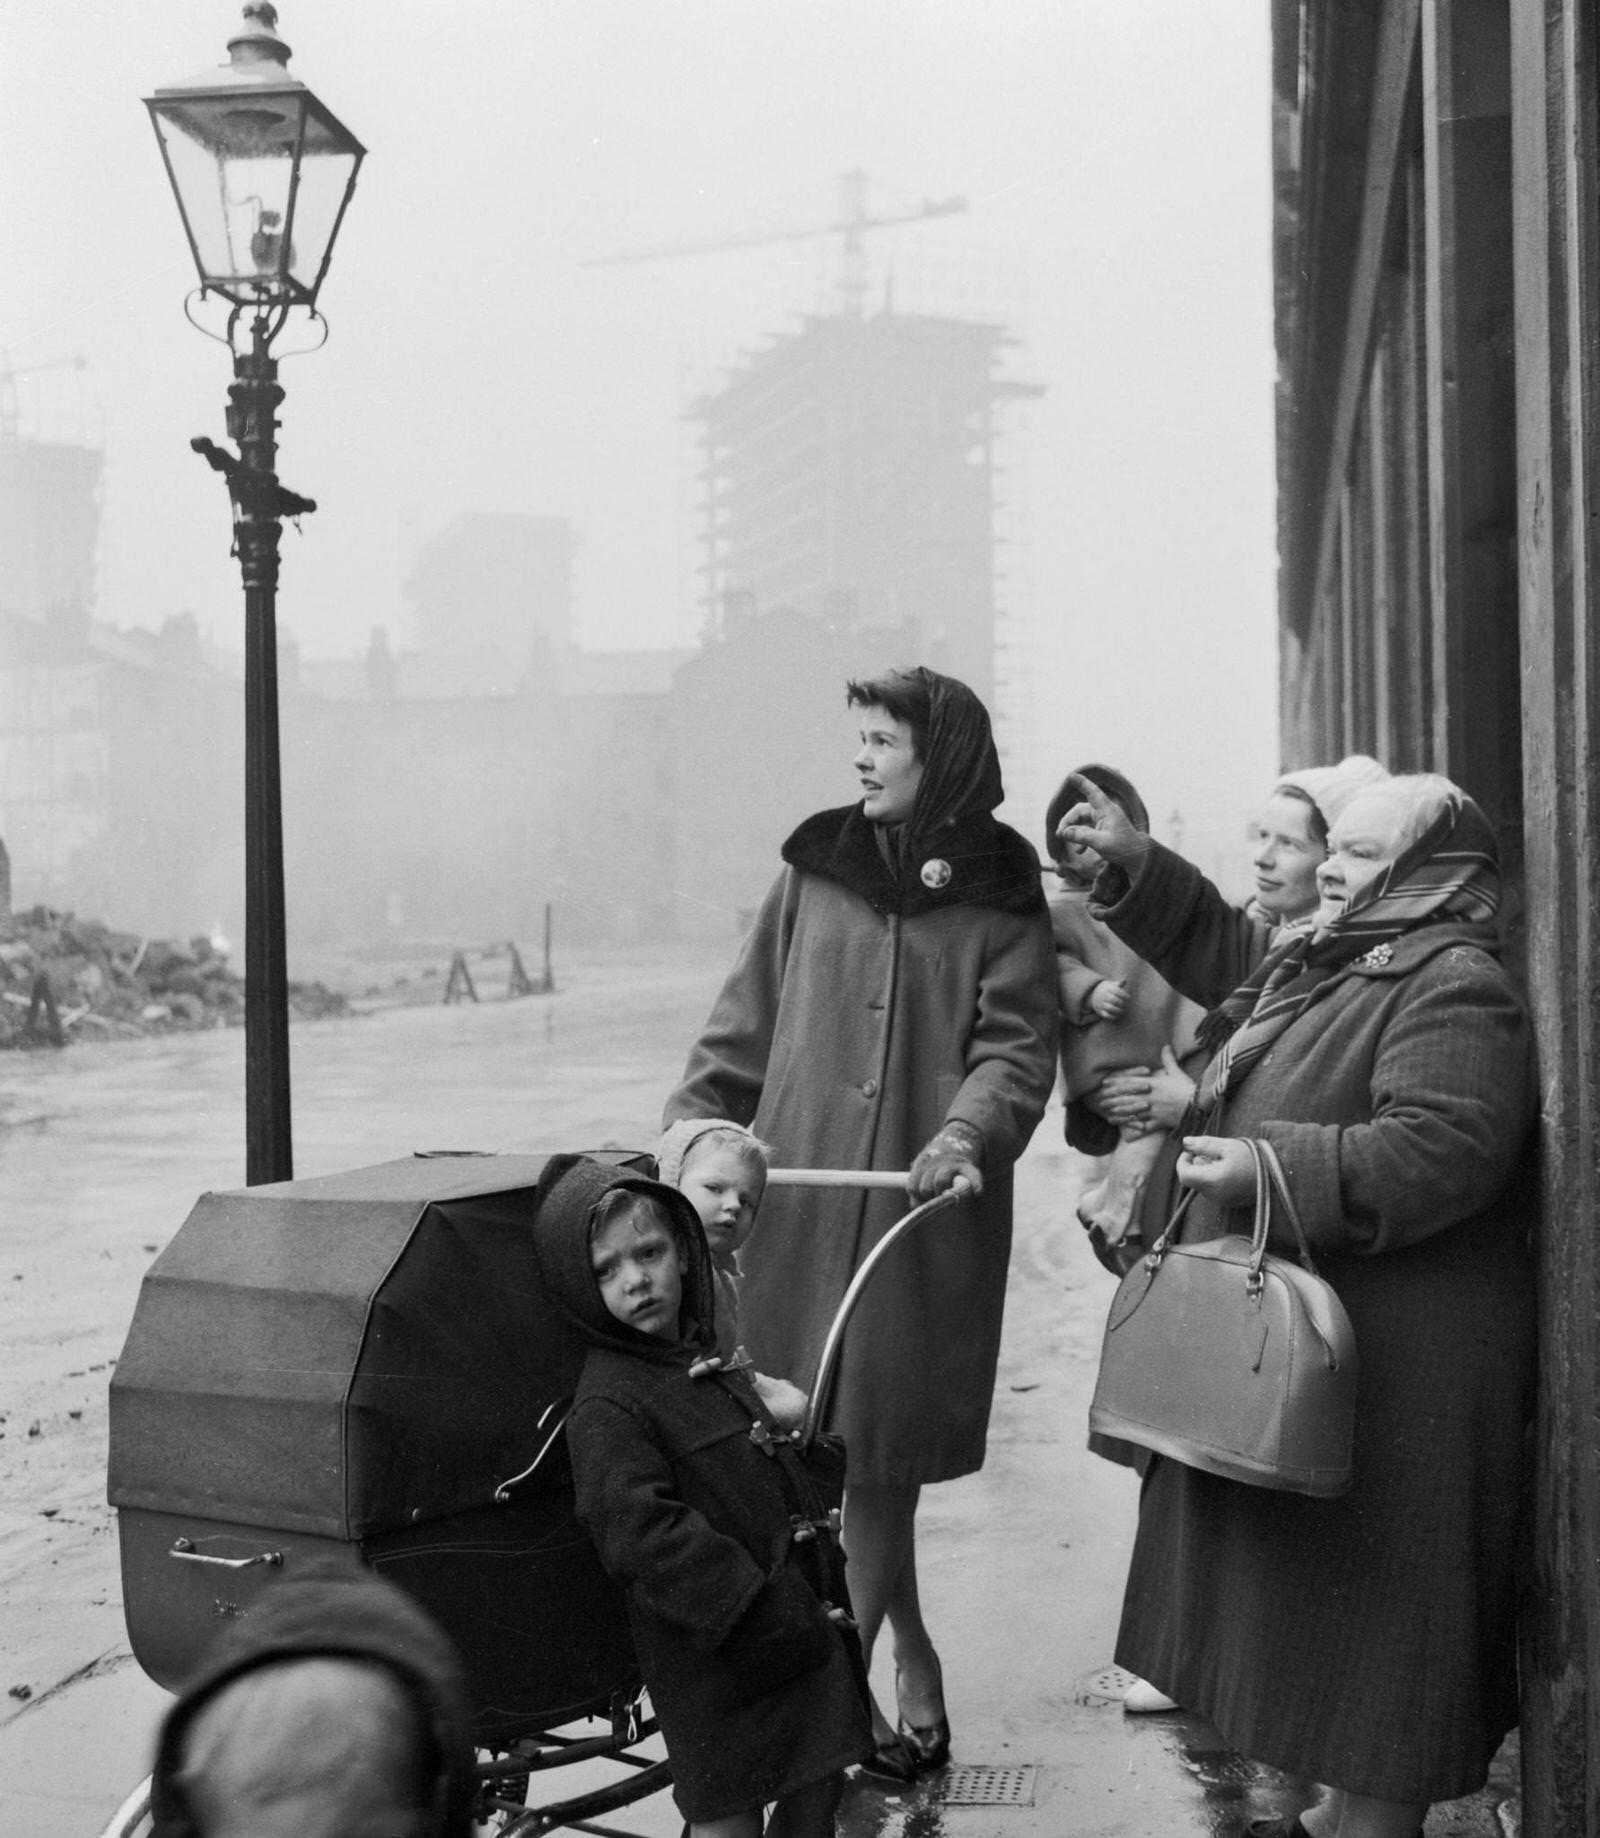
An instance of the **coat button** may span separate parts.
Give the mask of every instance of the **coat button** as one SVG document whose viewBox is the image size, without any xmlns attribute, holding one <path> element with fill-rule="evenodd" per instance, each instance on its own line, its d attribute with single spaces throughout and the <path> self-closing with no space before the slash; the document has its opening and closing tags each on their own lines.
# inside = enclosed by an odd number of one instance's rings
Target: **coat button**
<svg viewBox="0 0 1600 1838">
<path fill-rule="evenodd" d="M 876 1079 L 869 1078 L 861 1085 L 862 1094 L 869 1098 L 876 1095 L 879 1088 Z"/>
</svg>

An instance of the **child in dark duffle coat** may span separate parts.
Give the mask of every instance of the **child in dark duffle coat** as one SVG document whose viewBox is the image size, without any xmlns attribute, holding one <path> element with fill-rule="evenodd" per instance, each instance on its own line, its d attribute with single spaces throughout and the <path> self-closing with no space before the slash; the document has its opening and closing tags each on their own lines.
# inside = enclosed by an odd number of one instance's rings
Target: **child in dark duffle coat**
<svg viewBox="0 0 1600 1838">
<path fill-rule="evenodd" d="M 636 1174 L 576 1157 L 556 1157 L 542 1174 L 535 1234 L 548 1290 L 590 1344 L 567 1427 L 579 1512 L 607 1571 L 626 1587 L 636 1655 L 666 1742 L 678 1806 L 696 1838 L 760 1838 L 765 1806 L 776 1803 L 765 1831 L 775 1838 L 830 1838 L 845 1768 L 869 1754 L 872 1744 L 859 1646 L 850 1617 L 836 1532 L 801 1461 L 759 1400 L 747 1371 L 720 1369 L 715 1360 L 714 1286 L 709 1252 L 695 1209 L 684 1194 Z"/>
</svg>

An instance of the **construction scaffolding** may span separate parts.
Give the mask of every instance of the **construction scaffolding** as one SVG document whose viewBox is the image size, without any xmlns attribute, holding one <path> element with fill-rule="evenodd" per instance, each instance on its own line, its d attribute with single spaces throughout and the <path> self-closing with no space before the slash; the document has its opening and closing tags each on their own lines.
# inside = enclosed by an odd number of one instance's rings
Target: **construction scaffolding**
<svg viewBox="0 0 1600 1838">
<path fill-rule="evenodd" d="M 996 690 L 996 444 L 1001 407 L 1042 394 L 1044 386 L 1001 378 L 1002 354 L 1014 342 L 1000 325 L 986 322 L 886 311 L 865 319 L 844 315 L 806 319 L 799 332 L 775 339 L 697 407 L 705 452 L 705 606 L 713 632 L 734 608 L 759 614 L 780 604 L 824 620 L 837 631 L 897 635 L 906 652 L 959 676 L 991 704 Z"/>
</svg>

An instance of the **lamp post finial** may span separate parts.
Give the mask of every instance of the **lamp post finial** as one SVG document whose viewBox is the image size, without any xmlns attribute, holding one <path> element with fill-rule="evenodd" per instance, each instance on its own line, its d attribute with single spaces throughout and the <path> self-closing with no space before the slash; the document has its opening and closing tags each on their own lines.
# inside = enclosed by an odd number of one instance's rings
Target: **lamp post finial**
<svg viewBox="0 0 1600 1838">
<path fill-rule="evenodd" d="M 227 48 L 234 63 L 269 62 L 286 65 L 292 50 L 277 32 L 278 12 L 270 0 L 248 0 L 242 10 L 246 25 L 228 41 Z"/>
</svg>

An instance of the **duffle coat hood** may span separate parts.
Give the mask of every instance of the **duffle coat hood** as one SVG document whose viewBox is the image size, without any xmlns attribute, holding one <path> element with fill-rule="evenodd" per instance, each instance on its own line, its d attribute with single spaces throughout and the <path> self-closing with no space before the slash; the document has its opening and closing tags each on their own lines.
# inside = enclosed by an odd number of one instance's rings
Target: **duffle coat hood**
<svg viewBox="0 0 1600 1838">
<path fill-rule="evenodd" d="M 580 1519 L 593 1537 L 603 1565 L 625 1588 L 640 1667 L 665 1737 L 680 1811 L 691 1821 L 722 1817 L 780 1797 L 857 1762 L 872 1747 L 858 1642 L 829 1618 L 824 1604 L 847 1607 L 842 1558 L 811 1479 L 757 1398 L 747 1372 L 707 1371 L 690 1375 L 709 1345 L 706 1328 L 690 1311 L 710 1302 L 711 1266 L 698 1216 L 677 1190 L 591 1163 L 571 1160 L 547 1169 L 535 1229 L 540 1266 L 552 1294 L 591 1342 L 567 1427 Z M 686 1337 L 674 1346 L 610 1318 L 589 1265 L 590 1220 L 597 1202 L 619 1185 L 668 1205 L 686 1246 Z"/>
<path fill-rule="evenodd" d="M 557 1155 L 544 1166 L 536 1188 L 535 1250 L 549 1294 L 591 1346 L 612 1348 L 653 1360 L 682 1364 L 714 1345 L 715 1290 L 710 1251 L 697 1213 L 690 1199 L 677 1189 L 637 1173 L 576 1155 Z M 590 1223 L 595 1207 L 614 1190 L 636 1193 L 659 1204 L 667 1213 L 687 1263 L 683 1278 L 682 1343 L 677 1348 L 612 1317 L 604 1302 L 591 1264 Z"/>
</svg>

